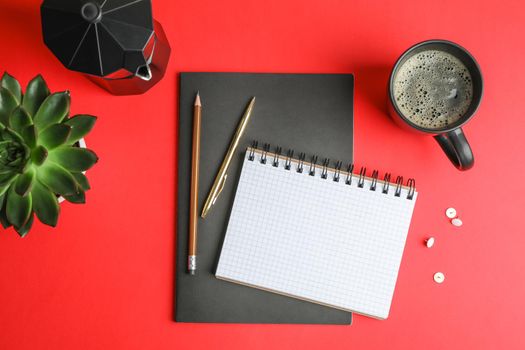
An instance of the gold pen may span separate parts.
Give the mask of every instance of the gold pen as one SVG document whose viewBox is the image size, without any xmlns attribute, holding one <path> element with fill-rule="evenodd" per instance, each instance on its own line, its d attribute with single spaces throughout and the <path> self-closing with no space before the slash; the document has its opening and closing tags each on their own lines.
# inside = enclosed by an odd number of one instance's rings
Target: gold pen
<svg viewBox="0 0 525 350">
<path fill-rule="evenodd" d="M 201 215 L 202 218 L 205 218 L 210 209 L 214 205 L 224 186 L 227 176 L 227 172 L 237 146 L 250 118 L 255 101 L 255 97 L 253 97 L 248 105 L 240 122 L 224 159 L 221 165 L 212 187 L 205 202 Z"/>
</svg>

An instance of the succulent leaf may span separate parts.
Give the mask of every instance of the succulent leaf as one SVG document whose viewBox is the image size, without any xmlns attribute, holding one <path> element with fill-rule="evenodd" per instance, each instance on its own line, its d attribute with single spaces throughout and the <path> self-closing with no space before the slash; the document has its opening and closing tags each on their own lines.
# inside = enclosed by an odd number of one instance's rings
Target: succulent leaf
<svg viewBox="0 0 525 350">
<path fill-rule="evenodd" d="M 0 123 L 5 126 L 9 126 L 9 118 L 12 112 L 18 105 L 16 99 L 11 92 L 2 86 L 0 86 Z"/>
<path fill-rule="evenodd" d="M 33 181 L 35 176 L 35 172 L 33 169 L 29 169 L 24 173 L 18 176 L 16 180 L 14 185 L 15 191 L 18 195 L 23 197 L 27 195 L 31 189 L 33 184 Z"/>
<path fill-rule="evenodd" d="M 13 111 L 10 116 L 9 123 L 12 129 L 19 134 L 21 134 L 22 130 L 26 127 L 32 124 L 32 119 L 28 112 L 21 106 L 17 106 Z"/>
<path fill-rule="evenodd" d="M 22 137 L 11 129 L 9 128 L 4 128 L 4 129 L 0 131 L 0 139 L 3 140 L 8 141 L 6 140 L 15 141 L 19 143 L 23 143 L 23 141 Z"/>
<path fill-rule="evenodd" d="M 80 191 L 76 194 L 70 195 L 65 195 L 64 197 L 68 202 L 76 204 L 84 204 L 86 203 L 85 196 L 85 191 L 81 189 L 78 190 Z"/>
<path fill-rule="evenodd" d="M 1 86 L 7 89 L 15 98 L 19 105 L 22 100 L 22 96 L 21 87 L 18 81 L 13 77 L 6 72 L 5 71 L 1 80 Z"/>
<path fill-rule="evenodd" d="M 18 174 L 17 174 L 13 172 L 5 172 L 7 173 L 0 174 L 0 193 L 5 192 L 5 191 L 9 186 Z"/>
<path fill-rule="evenodd" d="M 80 172 L 85 171 L 91 168 L 98 160 L 98 158 L 94 152 L 90 150 L 76 147 L 59 147 L 49 153 L 48 160 L 58 164 L 68 170 L 72 172 Z"/>
<path fill-rule="evenodd" d="M 6 229 L 12 226 L 12 225 L 7 218 L 5 205 L 4 204 L 0 210 L 0 223 L 4 229 Z"/>
<path fill-rule="evenodd" d="M 38 146 L 32 150 L 31 157 L 33 163 L 38 166 L 42 165 L 47 158 L 48 156 L 48 151 L 45 147 L 41 146 Z"/>
<path fill-rule="evenodd" d="M 72 194 L 78 193 L 79 187 L 72 174 L 61 166 L 51 162 L 45 162 L 38 170 L 37 175 L 37 179 L 49 188 L 53 192 L 62 196 Z"/>
<path fill-rule="evenodd" d="M 72 145 L 90 132 L 94 126 L 96 122 L 97 118 L 93 116 L 89 115 L 76 115 L 66 121 L 65 120 L 65 124 L 71 126 L 72 130 L 67 141 L 67 145 Z"/>
<path fill-rule="evenodd" d="M 41 75 L 38 75 L 30 81 L 26 89 L 25 96 L 24 94 L 22 105 L 31 116 L 35 116 L 39 108 L 44 100 L 48 97 L 50 92 L 46 84 Z"/>
<path fill-rule="evenodd" d="M 32 203 L 32 198 L 30 194 L 24 197 L 21 196 L 16 193 L 13 187 L 11 187 L 7 194 L 6 212 L 8 221 L 15 227 L 20 227 L 24 226 L 29 219 L 31 213 Z"/>
<path fill-rule="evenodd" d="M 38 143 L 50 150 L 62 145 L 66 142 L 71 132 L 71 127 L 67 125 L 63 124 L 54 124 L 43 131 L 40 135 L 38 139 Z"/>
<path fill-rule="evenodd" d="M 16 141 L 10 140 L 5 141 L 0 141 L 0 174 L 12 174 L 21 173 L 25 167 L 27 163 L 29 154 L 29 149 L 22 143 Z M 4 183 L 0 177 L 0 187 Z"/>
<path fill-rule="evenodd" d="M 36 215 L 40 221 L 47 225 L 55 227 L 57 223 L 60 210 L 57 198 L 55 194 L 49 189 L 44 185 L 38 181 L 35 181 L 31 194 L 33 199 L 33 209 Z"/>
<path fill-rule="evenodd" d="M 35 126 L 36 126 L 38 131 L 43 130 L 49 126 L 55 124 L 62 122 L 69 112 L 70 102 L 70 96 L 69 92 L 65 91 L 65 92 L 54 93 L 50 95 L 45 99 L 33 118 Z"/>
<path fill-rule="evenodd" d="M 21 131 L 21 135 L 27 146 L 32 149 L 36 147 L 37 139 L 37 131 L 35 126 L 34 125 L 30 125 L 26 127 Z"/>
<path fill-rule="evenodd" d="M 79 172 L 72 172 L 72 174 L 77 182 L 84 191 L 86 191 L 90 189 L 90 185 L 88 180 L 86 176 L 83 173 Z"/>
<path fill-rule="evenodd" d="M 15 227 L 15 231 L 19 234 L 20 237 L 25 237 L 30 230 L 33 224 L 34 220 L 34 214 L 31 212 L 28 220 L 21 228 Z"/>
</svg>

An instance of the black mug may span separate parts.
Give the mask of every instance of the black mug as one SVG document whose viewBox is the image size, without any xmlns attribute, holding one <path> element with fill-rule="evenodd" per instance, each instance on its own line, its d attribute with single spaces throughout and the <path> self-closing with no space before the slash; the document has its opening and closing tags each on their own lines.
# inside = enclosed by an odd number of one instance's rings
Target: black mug
<svg viewBox="0 0 525 350">
<path fill-rule="evenodd" d="M 461 127 L 473 117 L 481 101 L 483 90 L 483 80 L 479 66 L 471 54 L 464 48 L 452 42 L 443 40 L 428 40 L 415 45 L 402 54 L 395 64 L 390 76 L 388 88 L 388 106 L 390 115 L 398 124 L 407 129 L 421 133 L 433 135 L 448 157 L 459 170 L 468 170 L 474 165 L 474 155 Z"/>
</svg>

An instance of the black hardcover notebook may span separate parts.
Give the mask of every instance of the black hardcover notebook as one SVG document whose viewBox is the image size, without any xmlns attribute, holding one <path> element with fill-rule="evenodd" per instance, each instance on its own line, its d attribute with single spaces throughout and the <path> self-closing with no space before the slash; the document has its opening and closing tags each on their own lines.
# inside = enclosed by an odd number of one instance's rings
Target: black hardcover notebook
<svg viewBox="0 0 525 350">
<path fill-rule="evenodd" d="M 255 140 L 270 142 L 272 152 L 278 145 L 284 149 L 295 149 L 306 154 L 307 160 L 318 152 L 327 158 L 353 162 L 353 100 L 354 80 L 352 74 L 257 74 L 235 73 L 181 73 L 180 77 L 177 239 L 175 320 L 179 322 L 336 324 L 351 324 L 352 317 L 351 313 L 220 280 L 214 277 L 246 148 Z M 201 92 L 202 108 L 201 148 L 199 188 L 199 212 L 203 205 L 241 117 L 252 96 L 257 97 L 251 118 L 229 169 L 227 181 L 221 194 L 205 219 L 198 218 L 198 256 L 196 277 L 186 274 L 191 166 L 191 155 L 193 104 L 197 91 Z"/>
</svg>

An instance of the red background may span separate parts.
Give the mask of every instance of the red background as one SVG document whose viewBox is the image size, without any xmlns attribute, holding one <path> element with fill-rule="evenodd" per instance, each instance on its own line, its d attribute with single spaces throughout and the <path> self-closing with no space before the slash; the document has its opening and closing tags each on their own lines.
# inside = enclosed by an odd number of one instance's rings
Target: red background
<svg viewBox="0 0 525 350">
<path fill-rule="evenodd" d="M 341 1 L 257 0 L 185 1 L 153 0 L 154 16 L 163 24 L 173 49 L 166 78 L 143 96 L 113 97 L 80 75 L 64 69 L 41 42 L 39 1 L 0 1 L 0 70 L 7 70 L 25 85 L 36 73 L 42 73 L 53 91 L 69 89 L 72 94 L 72 112 L 99 115 L 98 125 L 86 141 L 100 156 L 100 162 L 88 173 L 92 186 L 86 206 L 64 204 L 56 230 L 37 223 L 27 237 L 21 240 L 11 229 L 0 232 L 0 349 L 260 349 L 273 348 L 392 349 L 525 349 L 525 233 L 523 220 L 525 207 L 524 120 L 525 5 L 519 1 Z M 251 325 L 178 324 L 172 321 L 173 312 L 176 208 L 175 197 L 178 73 L 182 71 L 309 72 L 355 72 L 355 157 L 358 164 L 415 177 L 420 191 L 389 319 L 384 322 L 356 315 L 352 326 Z M 486 88 L 483 102 L 475 118 L 465 128 L 476 157 L 474 169 L 462 173 L 453 168 L 432 138 L 403 132 L 388 119 L 385 109 L 387 76 L 396 58 L 413 43 L 432 38 L 445 38 L 463 45 L 476 57 L 483 70 Z M 458 229 L 449 224 L 443 213 L 448 206 L 456 207 L 465 225 Z M 422 243 L 428 235 L 436 236 L 436 245 L 430 251 Z M 432 281 L 436 271 L 443 271 L 447 278 L 441 286 Z"/>
</svg>

